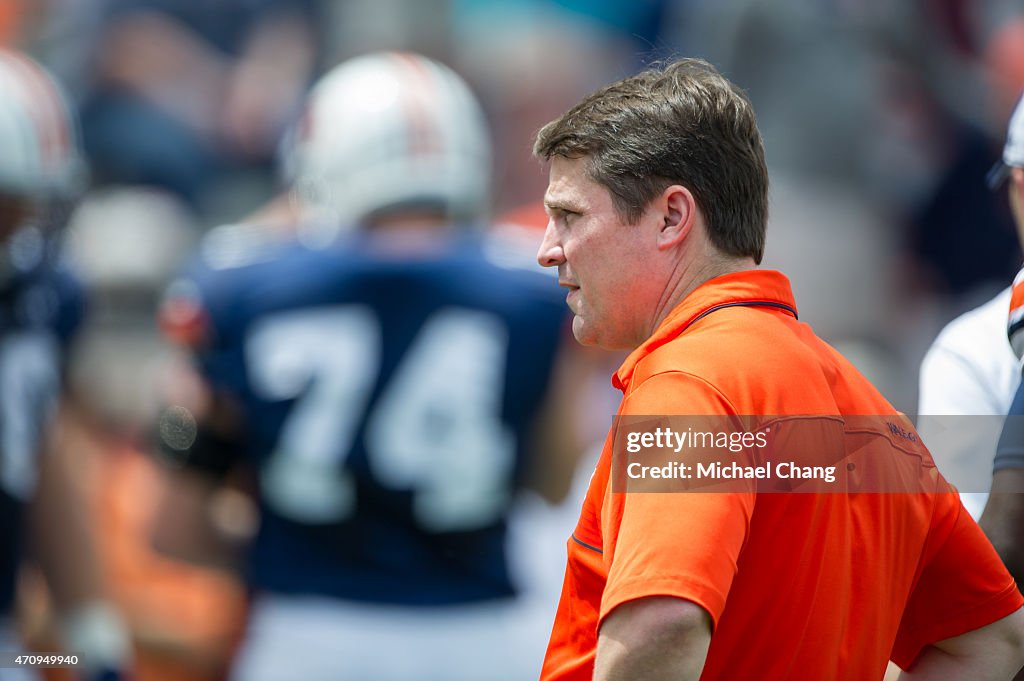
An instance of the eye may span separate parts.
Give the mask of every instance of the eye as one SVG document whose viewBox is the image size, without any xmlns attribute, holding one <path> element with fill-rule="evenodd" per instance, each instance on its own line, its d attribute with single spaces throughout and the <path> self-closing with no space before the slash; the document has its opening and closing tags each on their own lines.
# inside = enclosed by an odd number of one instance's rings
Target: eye
<svg viewBox="0 0 1024 681">
<path fill-rule="evenodd" d="M 551 221 L 556 224 L 569 225 L 582 214 L 580 212 L 561 206 L 546 205 L 545 209 Z"/>
<path fill-rule="evenodd" d="M 569 224 L 580 215 L 578 212 L 560 208 L 555 210 L 553 216 L 556 220 L 560 220 L 567 224 Z"/>
</svg>

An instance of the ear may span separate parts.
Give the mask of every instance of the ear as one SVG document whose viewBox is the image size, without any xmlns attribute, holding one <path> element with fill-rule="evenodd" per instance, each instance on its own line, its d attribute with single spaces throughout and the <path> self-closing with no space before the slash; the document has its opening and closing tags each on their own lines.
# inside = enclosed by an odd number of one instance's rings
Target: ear
<svg viewBox="0 0 1024 681">
<path fill-rule="evenodd" d="M 691 231 L 696 218 L 697 208 L 696 202 L 690 190 L 680 185 L 671 185 L 662 192 L 658 199 L 660 210 L 661 227 L 658 234 L 657 245 L 659 250 L 667 250 L 681 243 Z"/>
</svg>

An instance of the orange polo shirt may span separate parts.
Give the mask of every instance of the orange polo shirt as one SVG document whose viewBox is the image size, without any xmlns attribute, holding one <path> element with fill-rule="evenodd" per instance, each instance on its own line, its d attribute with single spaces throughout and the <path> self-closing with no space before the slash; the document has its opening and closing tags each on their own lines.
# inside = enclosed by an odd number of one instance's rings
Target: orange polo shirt
<svg viewBox="0 0 1024 681">
<path fill-rule="evenodd" d="M 726 492 L 624 493 L 613 484 L 613 447 L 618 425 L 613 426 L 584 502 L 579 522 L 569 541 L 565 583 L 541 677 L 543 681 L 591 681 L 601 619 L 623 602 L 650 596 L 672 596 L 696 602 L 710 613 L 714 629 L 702 680 L 736 681 L 881 679 L 889 659 L 907 669 L 927 644 L 984 626 L 1019 609 L 1024 600 L 987 539 L 962 507 L 954 489 L 940 476 L 912 427 L 852 365 L 799 321 L 788 280 L 779 272 L 755 270 L 713 278 L 691 293 L 623 364 L 612 381 L 625 393 L 616 424 L 633 415 L 750 415 L 817 416 L 839 425 L 841 493 L 768 493 L 755 481 L 735 484 Z M 870 486 L 914 470 L 914 486 L 884 492 Z"/>
</svg>

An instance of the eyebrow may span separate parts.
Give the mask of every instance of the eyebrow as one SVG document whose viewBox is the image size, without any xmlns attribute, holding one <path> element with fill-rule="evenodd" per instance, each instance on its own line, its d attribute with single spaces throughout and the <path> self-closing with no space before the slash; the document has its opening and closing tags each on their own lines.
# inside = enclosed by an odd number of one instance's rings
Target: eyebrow
<svg viewBox="0 0 1024 681">
<path fill-rule="evenodd" d="M 546 211 L 553 212 L 559 212 L 582 213 L 582 207 L 576 205 L 571 202 L 568 202 L 562 199 L 545 197 L 544 204 Z"/>
</svg>

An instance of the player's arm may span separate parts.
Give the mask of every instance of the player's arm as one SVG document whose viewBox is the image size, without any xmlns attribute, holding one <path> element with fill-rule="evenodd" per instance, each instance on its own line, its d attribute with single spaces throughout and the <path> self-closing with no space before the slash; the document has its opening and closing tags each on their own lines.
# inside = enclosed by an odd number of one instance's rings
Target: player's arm
<svg viewBox="0 0 1024 681">
<path fill-rule="evenodd" d="M 215 308 L 222 309 L 225 303 L 218 298 L 219 305 L 211 305 L 211 292 L 229 290 L 203 260 L 196 260 L 187 268 L 185 276 L 170 286 L 158 314 L 163 335 L 179 350 L 167 363 L 163 388 L 164 409 L 157 425 L 153 445 L 164 462 L 162 488 L 151 532 L 152 543 L 156 550 L 170 557 L 204 566 L 237 569 L 245 541 L 244 532 L 236 532 L 222 521 L 224 515 L 217 512 L 218 502 L 229 489 L 227 483 L 243 457 L 244 445 L 240 409 L 217 378 L 218 352 Z M 228 504 L 236 509 L 245 504 Z"/>
<path fill-rule="evenodd" d="M 907 681 L 1009 681 L 1024 665 L 1024 608 L 990 624 L 962 635 L 943 640 L 926 647 L 920 655 L 911 670 L 903 672 L 898 678 Z"/>
<path fill-rule="evenodd" d="M 981 526 L 1018 584 L 1022 584 L 1024 579 L 1024 383 L 1016 394 L 1009 410 L 997 448 L 991 493 L 980 521 Z"/>
<path fill-rule="evenodd" d="M 223 522 L 223 515 L 217 513 L 218 503 L 229 492 L 225 482 L 241 458 L 243 445 L 237 408 L 229 398 L 211 389 L 188 360 L 182 358 L 181 365 L 176 368 L 164 411 L 157 428 L 157 446 L 165 464 L 163 489 L 158 504 L 152 535 L 154 548 L 171 557 L 204 566 L 235 569 L 239 562 L 242 538 Z"/>
<path fill-rule="evenodd" d="M 631 681 L 638 678 L 647 681 L 696 681 L 701 675 L 711 639 L 711 618 L 703 608 L 688 600 L 671 597 L 648 597 L 627 602 L 615 608 L 604 620 L 600 628 L 595 665 L 594 681 Z"/>
<path fill-rule="evenodd" d="M 71 411 L 66 403 L 57 412 L 51 430 L 45 439 L 40 464 L 38 485 L 31 512 L 31 525 L 34 554 L 48 581 L 55 604 L 62 611 L 100 597 L 100 575 L 95 558 L 92 529 L 88 522 L 88 515 L 79 510 L 86 507 L 87 501 L 82 481 L 85 471 L 72 453 L 81 437 L 81 425 Z M 87 561 L 76 557 L 89 556 Z"/>
<path fill-rule="evenodd" d="M 38 484 L 31 511 L 30 527 L 35 558 L 45 578 L 59 618 L 61 642 L 69 652 L 82 654 L 86 661 L 87 678 L 117 678 L 113 676 L 101 676 L 124 668 L 129 655 L 128 635 L 118 614 L 106 599 L 89 511 L 82 454 L 89 427 L 83 414 L 66 398 L 58 411 L 43 445 Z"/>
<path fill-rule="evenodd" d="M 159 552 L 169 557 L 197 565 L 234 571 L 239 567 L 242 533 L 232 533 L 222 520 L 217 508 L 223 508 L 222 500 L 239 493 L 227 490 L 219 481 L 213 480 L 203 474 L 186 469 L 169 469 L 164 472 L 165 483 L 158 502 L 152 538 L 153 547 Z"/>
</svg>

